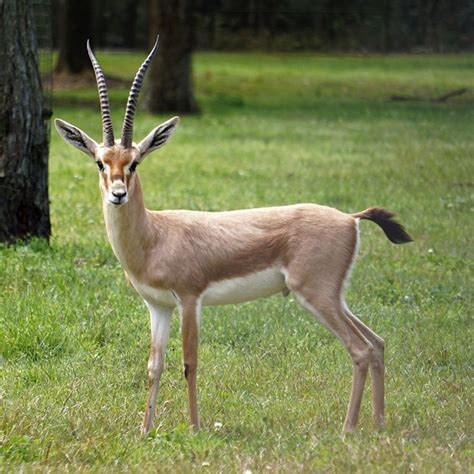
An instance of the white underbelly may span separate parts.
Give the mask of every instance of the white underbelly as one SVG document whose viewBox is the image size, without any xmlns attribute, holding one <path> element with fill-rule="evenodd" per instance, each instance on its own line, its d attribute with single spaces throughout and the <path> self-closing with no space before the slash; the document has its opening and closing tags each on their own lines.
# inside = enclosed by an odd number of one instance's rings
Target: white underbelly
<svg viewBox="0 0 474 474">
<path fill-rule="evenodd" d="M 221 305 L 239 303 L 269 296 L 286 289 L 285 280 L 283 273 L 278 267 L 272 267 L 268 269 L 250 274 L 245 276 L 222 280 L 210 283 L 201 296 L 201 304 L 205 306 L 214 305 Z M 144 300 L 153 305 L 175 307 L 179 302 L 177 298 L 172 291 L 160 288 L 153 287 L 130 279 L 133 286 Z"/>
<path fill-rule="evenodd" d="M 145 301 L 152 305 L 160 306 L 175 307 L 177 303 L 177 301 L 172 292 L 169 290 L 153 287 L 143 283 L 139 283 L 131 280 L 133 285 L 136 290 Z"/>
<path fill-rule="evenodd" d="M 271 268 L 241 277 L 223 280 L 211 283 L 202 294 L 202 305 L 218 305 L 238 303 L 269 296 L 278 292 L 286 288 L 284 277 L 280 269 L 276 267 Z"/>
</svg>

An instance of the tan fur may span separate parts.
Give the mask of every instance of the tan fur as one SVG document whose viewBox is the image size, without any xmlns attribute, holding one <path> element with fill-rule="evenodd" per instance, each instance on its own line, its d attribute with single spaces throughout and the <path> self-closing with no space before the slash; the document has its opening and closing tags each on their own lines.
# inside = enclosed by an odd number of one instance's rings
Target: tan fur
<svg viewBox="0 0 474 474">
<path fill-rule="evenodd" d="M 138 281 L 166 289 L 172 289 L 182 296 L 190 295 L 199 296 L 211 282 L 242 276 L 276 265 L 292 268 L 304 266 L 310 273 L 318 269 L 318 274 L 333 273 L 335 264 L 342 269 L 337 273 L 342 282 L 345 270 L 352 257 L 355 244 L 355 220 L 349 215 L 327 207 L 309 204 L 225 212 L 169 211 L 151 212 L 144 209 L 139 178 L 135 177 L 134 189 L 126 205 L 116 209 L 106 203 L 104 209 L 106 227 L 114 249 L 124 268 Z M 338 252 L 334 253 L 333 246 L 337 241 Z"/>
<path fill-rule="evenodd" d="M 370 367 L 373 389 L 373 418 L 379 426 L 384 421 L 384 342 L 349 311 L 344 301 L 343 292 L 357 249 L 359 218 L 375 221 L 393 242 L 400 243 L 412 240 L 401 225 L 392 219 L 393 214 L 381 208 L 371 208 L 353 216 L 328 207 L 310 204 L 222 212 L 170 211 L 150 211 L 145 209 L 139 177 L 129 169 L 133 162 L 139 163 L 148 152 L 147 146 L 162 146 L 175 129 L 179 119 L 175 118 L 158 127 L 145 140 L 129 149 L 117 144 L 108 148 L 98 145 L 83 132 L 63 121 L 56 122 L 61 134 L 72 144 L 93 157 L 99 166 L 104 216 L 108 236 L 115 254 L 121 263 L 130 282 L 147 303 L 150 309 L 152 332 L 149 363 L 149 391 L 142 430 L 145 435 L 152 427 L 159 381 L 162 372 L 173 307 L 178 307 L 181 315 L 184 372 L 186 376 L 191 425 L 199 428 L 196 384 L 199 322 L 202 304 L 226 303 L 265 296 L 275 291 L 292 291 L 299 302 L 323 323 L 345 346 L 353 362 L 352 390 L 343 431 L 354 431 L 357 423 L 366 376 Z"/>
<path fill-rule="evenodd" d="M 148 363 L 149 389 L 142 431 L 145 435 L 152 427 L 159 382 L 163 367 L 173 308 L 180 309 L 184 372 L 188 387 L 188 400 L 192 427 L 199 428 L 196 381 L 198 360 L 198 335 L 202 304 L 227 303 L 265 296 L 277 291 L 292 291 L 298 301 L 324 324 L 344 345 L 351 357 L 353 366 L 352 390 L 343 430 L 354 430 L 357 423 L 366 376 L 370 366 L 373 390 L 373 416 L 376 423 L 382 425 L 384 417 L 384 342 L 351 313 L 344 302 L 343 290 L 356 254 L 359 218 L 376 222 L 393 243 L 410 242 L 410 237 L 389 211 L 374 207 L 352 216 L 331 208 L 310 204 L 215 213 L 184 211 L 149 211 L 145 209 L 139 178 L 134 169 L 147 155 L 163 146 L 176 130 L 180 119 L 175 116 L 155 128 L 138 144 L 132 142 L 133 122 L 136 103 L 144 75 L 158 47 L 158 37 L 152 50 L 137 72 L 129 96 L 121 141 L 114 144 L 108 97 L 102 70 L 88 45 L 88 50 L 98 82 L 105 145 L 97 143 L 80 129 L 60 119 L 55 120 L 56 129 L 68 143 L 90 156 L 98 166 L 107 234 L 115 254 L 121 263 L 130 282 L 146 302 L 150 310 L 151 332 L 150 356 Z"/>
<path fill-rule="evenodd" d="M 343 285 L 355 252 L 357 234 L 355 218 L 332 208 L 311 204 L 303 204 L 273 208 L 252 209 L 226 212 L 164 211 L 157 212 L 145 210 L 139 177 L 135 174 L 127 183 L 129 190 L 129 202 L 118 208 L 104 201 L 104 213 L 107 231 L 114 251 L 132 282 L 171 291 L 177 298 L 176 302 L 182 309 L 183 361 L 185 365 L 192 425 L 198 427 L 196 384 L 198 334 L 196 305 L 198 300 L 208 286 L 214 282 L 248 275 L 276 265 L 285 270 L 286 284 L 290 290 L 301 296 L 306 307 L 321 318 L 322 322 L 346 345 L 354 361 L 354 388 L 345 424 L 345 430 L 355 429 L 361 400 L 363 385 L 369 364 L 372 359 L 373 345 L 369 337 L 363 335 L 341 306 Z M 383 419 L 383 407 L 377 394 L 377 411 L 374 415 L 380 424 Z M 144 423 L 144 432 L 149 431 L 151 414 L 147 414 Z M 383 380 L 379 378 L 375 393 L 379 394 L 383 388 Z"/>
</svg>

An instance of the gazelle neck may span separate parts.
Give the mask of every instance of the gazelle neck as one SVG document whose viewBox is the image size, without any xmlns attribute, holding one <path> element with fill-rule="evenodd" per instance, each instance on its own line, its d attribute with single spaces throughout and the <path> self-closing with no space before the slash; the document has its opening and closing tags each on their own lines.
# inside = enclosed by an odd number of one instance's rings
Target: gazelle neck
<svg viewBox="0 0 474 474">
<path fill-rule="evenodd" d="M 157 240 L 157 236 L 152 234 L 149 218 L 145 207 L 139 178 L 136 174 L 134 186 L 129 191 L 129 201 L 121 206 L 116 206 L 103 199 L 103 207 L 104 217 L 108 238 L 115 254 L 127 272 L 133 274 L 139 273 L 142 268 L 147 250 L 152 242 Z"/>
</svg>

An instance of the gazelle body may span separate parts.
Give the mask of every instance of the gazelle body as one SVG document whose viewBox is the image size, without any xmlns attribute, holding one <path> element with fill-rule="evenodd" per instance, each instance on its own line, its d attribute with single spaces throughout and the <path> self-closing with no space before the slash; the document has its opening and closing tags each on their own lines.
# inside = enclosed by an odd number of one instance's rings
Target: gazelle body
<svg viewBox="0 0 474 474">
<path fill-rule="evenodd" d="M 159 126 L 137 145 L 131 141 L 135 106 L 144 73 L 157 49 L 158 41 L 135 77 L 129 99 L 121 141 L 114 141 L 103 74 L 90 49 L 89 53 L 97 76 L 103 118 L 104 140 L 99 145 L 78 128 L 56 119 L 57 129 L 69 143 L 90 155 L 98 165 L 107 234 L 115 254 L 122 265 L 131 284 L 148 305 L 151 319 L 151 346 L 148 366 L 149 378 L 149 391 L 142 431 L 147 434 L 152 426 L 159 381 L 163 368 L 173 309 L 178 307 L 181 317 L 184 374 L 187 380 L 191 425 L 199 428 L 196 387 L 198 336 L 202 306 L 237 303 L 289 291 L 340 340 L 348 351 L 353 363 L 353 385 L 344 427 L 345 432 L 356 427 L 366 375 L 370 366 L 373 386 L 373 413 L 376 424 L 382 424 L 384 416 L 384 370 L 383 341 L 349 311 L 344 301 L 343 292 L 358 246 L 360 219 L 372 220 L 382 227 L 388 238 L 397 244 L 412 240 L 388 210 L 374 208 L 352 215 L 328 207 L 308 204 L 224 212 L 164 211 L 156 212 L 145 209 L 140 182 L 135 169 L 147 154 L 164 145 L 174 131 L 180 119 L 176 117 Z"/>
</svg>

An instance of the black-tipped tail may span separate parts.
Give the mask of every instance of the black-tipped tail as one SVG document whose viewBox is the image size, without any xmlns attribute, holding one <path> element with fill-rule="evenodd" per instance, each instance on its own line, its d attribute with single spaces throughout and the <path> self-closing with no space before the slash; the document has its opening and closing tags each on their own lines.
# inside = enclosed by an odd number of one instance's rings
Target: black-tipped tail
<svg viewBox="0 0 474 474">
<path fill-rule="evenodd" d="M 372 207 L 358 213 L 352 215 L 355 218 L 370 220 L 374 222 L 381 227 L 388 239 L 395 244 L 401 244 L 414 241 L 402 225 L 394 219 L 394 213 L 383 208 L 377 207 Z"/>
</svg>

